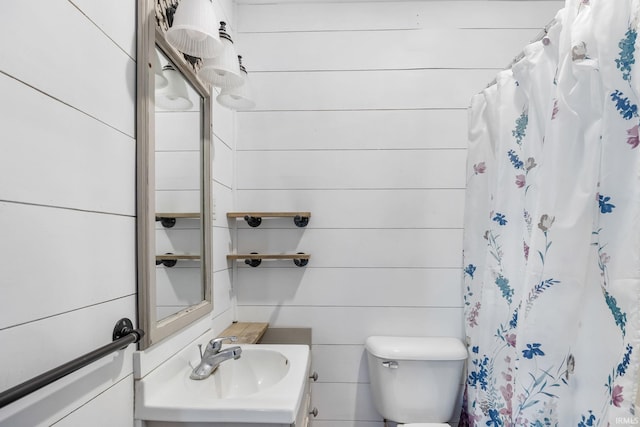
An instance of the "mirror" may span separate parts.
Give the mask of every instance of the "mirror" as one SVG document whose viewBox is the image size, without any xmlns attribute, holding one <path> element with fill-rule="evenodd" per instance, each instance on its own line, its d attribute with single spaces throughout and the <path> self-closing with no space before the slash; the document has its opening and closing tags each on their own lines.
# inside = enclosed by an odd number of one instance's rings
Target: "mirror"
<svg viewBox="0 0 640 427">
<path fill-rule="evenodd" d="M 211 160 L 210 155 L 211 133 L 211 95 L 209 90 L 196 76 L 191 64 L 165 41 L 163 32 L 157 27 L 153 0 L 139 1 L 138 74 L 138 131 L 138 178 L 138 264 L 139 324 L 146 332 L 141 348 L 147 348 L 210 312 L 212 308 L 211 293 Z"/>
</svg>

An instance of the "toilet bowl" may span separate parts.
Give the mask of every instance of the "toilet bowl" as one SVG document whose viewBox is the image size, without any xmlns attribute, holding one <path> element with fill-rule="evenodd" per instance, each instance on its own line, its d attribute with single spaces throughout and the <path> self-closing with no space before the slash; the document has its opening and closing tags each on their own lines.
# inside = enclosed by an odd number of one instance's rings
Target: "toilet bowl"
<svg viewBox="0 0 640 427">
<path fill-rule="evenodd" d="M 417 337 L 371 336 L 365 342 L 372 395 L 376 409 L 384 419 L 396 422 L 405 427 L 443 427 L 449 425 L 445 423 L 452 419 L 456 410 L 455 405 L 460 394 L 464 362 L 468 356 L 467 349 L 460 339 L 452 337 Z"/>
</svg>

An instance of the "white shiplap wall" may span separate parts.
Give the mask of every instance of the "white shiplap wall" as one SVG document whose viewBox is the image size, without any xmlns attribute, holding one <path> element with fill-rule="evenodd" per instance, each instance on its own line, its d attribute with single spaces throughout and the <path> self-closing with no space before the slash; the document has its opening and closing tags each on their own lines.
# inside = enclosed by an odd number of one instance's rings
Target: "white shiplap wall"
<svg viewBox="0 0 640 427">
<path fill-rule="evenodd" d="M 238 5 L 238 40 L 253 83 L 257 105 L 254 111 L 237 113 L 237 210 L 311 210 L 310 226 L 299 230 L 288 220 L 268 220 L 255 230 L 238 222 L 237 251 L 306 252 L 313 254 L 306 269 L 275 261 L 253 269 L 240 263 L 233 289 L 237 296 L 239 320 L 269 321 L 273 326 L 305 326 L 313 328 L 313 363 L 321 378 L 313 386 L 313 403 L 320 411 L 314 427 L 380 427 L 381 419 L 373 407 L 363 345 L 367 336 L 377 334 L 462 336 L 462 311 L 460 278 L 466 132 L 466 108 L 473 94 L 481 90 L 554 16 L 563 1 L 471 1 L 317 2 L 253 2 Z"/>
<path fill-rule="evenodd" d="M 2 132 L 0 139 L 0 210 L 1 223 L 0 266 L 0 390 L 8 388 L 110 342 L 114 324 L 124 316 L 136 321 L 135 192 L 135 74 L 136 64 L 135 47 L 136 1 L 128 0 L 113 8 L 108 3 L 83 0 L 30 0 L 6 4 L 0 17 L 0 121 Z M 0 426 L 84 425 L 87 418 L 95 426 L 132 425 L 133 406 L 132 345 L 0 410 Z"/>
<path fill-rule="evenodd" d="M 2 128 L 0 166 L 0 210 L 2 243 L 0 247 L 0 365 L 0 387 L 1 391 L 110 342 L 114 323 L 123 316 L 136 320 L 135 135 L 136 1 L 119 2 L 117 7 L 106 1 L 80 0 L 27 0 L 8 4 L 0 15 L 0 123 Z M 0 410 L 0 426 L 133 426 L 133 382 L 132 345 L 125 351 L 113 354 Z M 151 369 L 209 328 L 219 331 L 231 322 L 230 274 L 225 257 L 231 235 L 224 215 L 216 215 L 214 222 L 214 313 L 156 346 L 144 368 Z M 213 185 L 217 213 L 233 210 L 233 157 L 235 130 L 234 114 L 216 105 L 214 111 Z M 233 0 L 216 1 L 217 12 L 233 26 L 235 9 Z"/>
</svg>

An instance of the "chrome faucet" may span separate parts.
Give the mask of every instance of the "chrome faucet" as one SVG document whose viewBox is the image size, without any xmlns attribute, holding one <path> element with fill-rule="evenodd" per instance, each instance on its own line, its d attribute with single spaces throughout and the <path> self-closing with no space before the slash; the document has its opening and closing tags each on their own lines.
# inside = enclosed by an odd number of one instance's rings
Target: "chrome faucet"
<svg viewBox="0 0 640 427">
<path fill-rule="evenodd" d="M 196 380 L 201 380 L 209 377 L 221 363 L 227 360 L 240 358 L 242 351 L 241 347 L 235 346 L 221 350 L 222 342 L 226 340 L 233 342 L 237 341 L 237 336 L 231 336 L 229 337 L 222 337 L 211 340 L 206 346 L 204 353 L 200 350 L 201 360 L 198 366 L 194 368 L 190 376 L 191 379 Z"/>
</svg>

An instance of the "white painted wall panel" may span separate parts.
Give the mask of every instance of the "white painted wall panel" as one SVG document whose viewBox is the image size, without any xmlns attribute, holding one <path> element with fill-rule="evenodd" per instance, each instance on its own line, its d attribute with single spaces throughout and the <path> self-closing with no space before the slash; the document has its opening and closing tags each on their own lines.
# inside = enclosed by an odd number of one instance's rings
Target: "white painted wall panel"
<svg viewBox="0 0 640 427">
<path fill-rule="evenodd" d="M 213 180 L 228 187 L 232 187 L 234 180 L 234 154 L 233 149 L 228 146 L 215 136 L 214 139 L 214 146 L 212 151 L 214 152 L 213 167 Z"/>
<path fill-rule="evenodd" d="M 201 171 L 200 162 L 200 151 L 192 151 L 178 152 L 175 151 L 171 152 L 155 152 L 156 170 L 155 183 L 157 192 L 167 190 L 192 190 L 200 188 L 200 175 Z"/>
<path fill-rule="evenodd" d="M 238 193 L 238 204 L 249 210 L 258 211 L 262 210 L 273 211 L 283 210 L 290 211 L 311 211 L 311 216 L 308 227 L 315 228 L 462 228 L 464 205 L 464 189 L 399 189 L 315 189 L 243 190 Z M 292 219 L 271 219 L 263 221 L 261 228 L 285 228 L 291 225 Z M 245 221 L 238 221 L 238 228 L 248 228 Z"/>
<path fill-rule="evenodd" d="M 240 32 L 316 31 L 357 30 L 379 29 L 383 30 L 429 28 L 526 28 L 541 29 L 555 14 L 565 3 L 561 1 L 426 1 L 397 1 L 343 2 L 337 2 L 328 7 L 326 2 L 319 1 L 306 3 L 261 1 L 241 2 L 238 7 Z"/>
<path fill-rule="evenodd" d="M 312 371 L 317 371 L 319 377 L 318 382 L 325 383 L 369 383 L 369 378 L 368 367 L 364 345 L 322 345 L 313 345 L 312 356 Z"/>
<path fill-rule="evenodd" d="M 3 242 L 0 246 L 0 268 L 3 272 L 0 289 L 0 300 L 5 302 L 0 313 L 0 329 L 42 318 L 135 293 L 135 219 L 128 217 L 3 202 L 0 206 Z"/>
<path fill-rule="evenodd" d="M 382 417 L 377 413 L 373 404 L 373 400 L 369 384 L 353 383 L 319 383 L 312 383 L 312 388 L 313 404 L 318 407 L 323 419 L 334 420 L 352 420 L 375 421 L 382 421 Z"/>
<path fill-rule="evenodd" d="M 319 267 L 364 267 L 377 268 L 381 267 L 406 268 L 460 268 L 462 260 L 462 230 L 456 229 L 317 229 L 300 230 L 278 229 L 251 230 L 242 229 L 238 231 L 238 253 L 249 253 L 254 251 L 260 253 L 304 252 L 313 254 L 308 266 Z M 271 261 L 275 265 L 281 266 L 284 261 Z"/>
<path fill-rule="evenodd" d="M 245 46 L 245 53 L 251 72 L 271 71 L 344 70 L 416 69 L 429 68 L 500 68 L 506 65 L 518 51 L 536 36 L 536 32 L 529 29 L 487 29 L 480 31 L 476 29 L 428 29 L 408 30 L 365 31 L 299 32 L 294 39 L 290 33 L 242 33 L 238 39 L 239 44 Z M 272 57 L 286 51 L 276 63 Z"/>
<path fill-rule="evenodd" d="M 81 426 L 102 427 L 133 427 L 133 403 L 134 399 L 133 390 L 133 376 L 129 375 L 115 384 L 107 391 L 98 395 L 85 405 L 67 415 L 54 426 L 59 427 L 77 427 Z M 117 407 L 121 405 L 118 412 L 112 409 Z"/>
<path fill-rule="evenodd" d="M 465 184 L 464 170 L 466 159 L 466 151 L 455 149 L 451 150 L 372 150 L 350 151 L 245 151 L 237 153 L 238 189 L 379 189 L 442 188 L 455 189 L 464 188 Z"/>
<path fill-rule="evenodd" d="M 157 111 L 155 118 L 155 151 L 200 151 L 201 139 L 200 113 L 196 111 L 173 111 L 169 112 L 163 111 Z"/>
<path fill-rule="evenodd" d="M 301 307 L 279 306 L 238 306 L 238 317 L 244 321 L 270 322 L 271 327 L 313 327 L 313 344 L 364 344 L 366 337 L 373 335 L 397 335 L 400 331 L 405 336 L 462 336 L 462 308 L 375 307 L 335 307 L 309 306 Z"/>
<path fill-rule="evenodd" d="M 238 297 L 244 304 L 255 305 L 328 306 L 458 307 L 462 306 L 462 288 L 460 282 L 460 270 L 456 268 L 447 269 L 441 268 L 415 268 L 407 269 L 378 267 L 374 268 L 327 268 L 309 267 L 305 269 L 284 267 L 291 267 L 285 263 L 278 265 L 282 268 L 239 268 L 235 287 Z M 316 253 L 312 252 L 312 265 L 316 265 Z"/>
<path fill-rule="evenodd" d="M 485 87 L 495 76 L 497 69 L 471 69 L 467 70 L 453 69 L 425 69 L 423 70 L 384 70 L 339 72 L 341 71 L 308 72 L 252 73 L 250 78 L 253 85 L 257 110 L 373 110 L 465 108 L 469 105 L 470 97 Z"/>
<path fill-rule="evenodd" d="M 466 119 L 466 111 L 462 109 L 423 109 L 415 110 L 315 111 L 257 112 L 238 115 L 238 136 L 237 147 L 238 151 L 253 150 L 320 150 L 396 149 L 466 148 Z"/>
<path fill-rule="evenodd" d="M 161 265 L 156 267 L 156 300 L 158 306 L 186 307 L 197 303 L 203 300 L 201 271 L 199 262 L 190 262 L 180 261 L 173 267 L 165 267 Z"/>
<path fill-rule="evenodd" d="M 228 228 L 224 227 L 214 227 L 213 232 L 213 269 L 217 272 L 225 270 L 229 267 L 226 258 L 226 254 L 230 253 L 231 243 L 231 235 L 232 231 Z"/>
<path fill-rule="evenodd" d="M 0 391 L 111 342 L 114 323 L 124 316 L 136 321 L 135 192 L 135 1 L 128 1 L 113 10 L 105 2 L 28 0 L 6 4 L 0 17 L 0 90 L 5 101 L 0 109 L 0 124 L 3 130 L 0 207 L 4 221 L 0 287 L 1 366 L 11 366 L 0 373 Z M 109 422 L 124 426 L 132 424 L 132 345 L 1 409 L 0 424 L 9 426 L 64 425 Z"/>
<path fill-rule="evenodd" d="M 136 306 L 135 294 L 115 299 L 27 323 L 0 331 L 0 342 L 7 343 L 0 354 L 0 363 L 4 366 L 11 366 L 11 369 L 3 369 L 0 373 L 0 382 L 3 386 L 3 390 L 71 360 L 111 342 L 115 322 L 124 316 L 135 320 Z M 19 401 L 0 412 L 0 424 L 9 426 L 50 424 L 50 421 L 62 418 L 79 398 L 85 402 L 111 386 L 132 373 L 131 356 L 134 346 L 129 346 L 125 351 L 114 353 L 74 374 Z M 16 412 L 21 413 L 27 417 L 21 421 L 21 417 L 17 417 Z"/>
<path fill-rule="evenodd" d="M 156 208 L 157 212 L 167 213 L 172 212 L 196 212 L 200 210 L 201 202 L 200 190 L 164 190 L 156 192 Z"/>
<path fill-rule="evenodd" d="M 107 1 L 83 0 L 68 0 L 73 4 L 84 14 L 124 51 L 133 59 L 136 60 L 136 0 L 131 0 L 123 1 L 119 2 L 117 7 L 114 7 L 112 3 Z"/>
<path fill-rule="evenodd" d="M 186 228 L 179 228 L 178 224 L 175 227 L 156 231 L 156 248 L 159 253 L 171 253 L 194 254 L 200 254 L 201 250 L 201 234 L 200 229 Z"/>
<path fill-rule="evenodd" d="M 232 189 L 229 187 L 214 181 L 212 188 L 213 190 L 213 226 L 215 227 L 228 228 L 229 222 L 225 213 L 233 210 L 233 203 L 234 197 Z"/>
<path fill-rule="evenodd" d="M 213 275 L 213 281 L 214 285 L 213 290 L 213 301 L 214 307 L 212 316 L 215 317 L 221 315 L 226 312 L 233 312 L 231 300 L 231 281 L 232 269 L 226 269 L 224 270 L 216 271 Z M 230 314 L 230 319 L 223 327 L 219 329 L 220 332 L 232 323 L 231 322 L 233 319 Z"/>
<path fill-rule="evenodd" d="M 212 122 L 214 135 L 229 147 L 234 147 L 234 143 L 236 131 L 236 125 L 235 118 L 236 114 L 234 111 L 220 105 L 214 100 L 213 105 Z M 219 92 L 219 90 L 214 88 L 213 97 L 215 98 Z"/>
<path fill-rule="evenodd" d="M 0 91 L 8 102 L 0 103 L 3 136 L 0 140 L 0 148 L 4 154 L 0 158 L 0 181 L 12 184 L 0 186 L 0 199 L 30 203 L 62 206 L 72 208 L 131 215 L 135 215 L 135 140 L 72 108 L 5 75 L 0 74 Z"/>
<path fill-rule="evenodd" d="M 65 0 L 26 0 L 11 3 L 11 7 L 0 15 L 0 40 L 3 40 L 0 68 L 3 72 L 20 80 L 90 115 L 130 136 L 135 136 L 135 62 L 71 3 Z M 119 19 L 132 20 L 136 18 L 125 14 Z"/>
</svg>

